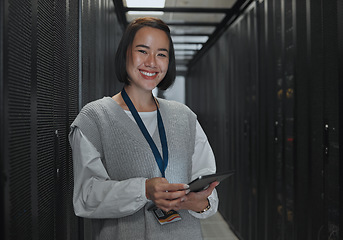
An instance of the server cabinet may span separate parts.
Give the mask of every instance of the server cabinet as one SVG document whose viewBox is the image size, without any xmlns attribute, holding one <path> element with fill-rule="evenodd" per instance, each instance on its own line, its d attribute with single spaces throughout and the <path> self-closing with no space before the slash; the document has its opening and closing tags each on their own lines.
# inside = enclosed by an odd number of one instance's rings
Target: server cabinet
<svg viewBox="0 0 343 240">
<path fill-rule="evenodd" d="M 187 80 L 187 103 L 197 114 L 213 146 L 217 161 L 218 170 L 236 169 L 237 176 L 219 185 L 220 211 L 237 235 L 242 239 L 338 239 L 340 222 L 340 176 L 342 172 L 339 162 L 339 99 L 339 53 L 338 1 L 298 1 L 266 0 L 253 2 L 226 31 L 204 56 L 190 67 Z"/>
<path fill-rule="evenodd" d="M 28 1 L 6 0 L 0 2 L 1 18 L 0 22 L 1 52 L 0 106 L 1 112 L 1 179 L 1 239 L 84 239 L 84 224 L 81 218 L 75 216 L 72 205 L 73 175 L 72 159 L 68 139 L 69 127 L 83 105 L 94 99 L 113 94 L 120 89 L 113 70 L 115 52 L 122 32 L 116 19 L 113 1 L 109 0 L 96 1 L 92 0 L 68 1 L 42 0 Z"/>
<path fill-rule="evenodd" d="M 81 30 L 81 66 L 82 64 L 80 83 L 80 107 L 93 100 L 101 98 L 104 96 L 112 96 L 121 90 L 122 86 L 117 80 L 114 70 L 114 61 L 116 50 L 122 35 L 122 30 L 115 14 L 115 9 L 113 1 L 109 0 L 82 0 L 81 13 L 81 20 L 80 24 Z"/>
<path fill-rule="evenodd" d="M 1 40 L 2 63 L 1 94 L 1 151 L 1 183 L 2 187 L 1 198 L 2 223 L 1 228 L 2 239 L 78 239 L 78 220 L 74 215 L 71 202 L 73 180 L 70 153 L 67 140 L 70 119 L 76 116 L 78 104 L 77 100 L 78 64 L 78 1 L 25 1 L 7 0 L 1 2 L 1 27 L 2 31 Z"/>
</svg>

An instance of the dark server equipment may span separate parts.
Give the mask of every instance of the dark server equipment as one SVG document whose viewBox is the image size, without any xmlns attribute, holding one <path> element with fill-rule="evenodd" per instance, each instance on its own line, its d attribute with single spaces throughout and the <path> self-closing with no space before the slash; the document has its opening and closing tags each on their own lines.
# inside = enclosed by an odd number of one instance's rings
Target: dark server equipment
<svg viewBox="0 0 343 240">
<path fill-rule="evenodd" d="M 81 24 L 80 28 L 81 34 L 80 46 L 81 62 L 82 68 L 80 69 L 82 76 L 79 83 L 81 87 L 80 94 L 80 108 L 90 101 L 101 98 L 104 96 L 111 96 L 121 90 L 122 86 L 117 80 L 114 71 L 114 58 L 117 47 L 121 38 L 123 29 L 119 25 L 115 12 L 113 1 L 107 0 L 103 1 L 89 0 L 82 0 L 81 17 Z"/>
<path fill-rule="evenodd" d="M 61 1 L 57 0 L 33 1 L 4 0 L 0 2 L 1 17 L 0 21 L 1 27 L 0 33 L 1 49 L 0 101 L 1 119 L 1 160 L 0 164 L 1 176 L 1 204 L 0 208 L 1 224 L 0 239 L 84 239 L 83 220 L 75 216 L 72 204 L 73 172 L 71 153 L 68 140 L 69 127 L 82 106 L 92 100 L 116 91 L 116 80 L 112 71 L 115 52 L 122 31 L 117 25 L 113 2 L 92 0 L 84 1 Z"/>
<path fill-rule="evenodd" d="M 1 239 L 57 239 L 78 238 L 78 232 L 72 231 L 78 224 L 78 220 L 73 214 L 71 195 L 72 171 L 70 157 L 70 152 L 67 146 L 68 122 L 77 114 L 78 46 L 78 3 L 58 1 L 13 1 L 1 1 L 2 16 L 2 57 L 4 66 L 1 81 L 2 110 L 1 117 L 1 144 L 4 148 L 1 154 L 2 220 Z"/>
<path fill-rule="evenodd" d="M 237 20 L 231 24 L 220 38 L 201 58 L 191 63 L 187 78 L 187 104 L 196 111 L 213 147 L 217 160 L 217 166 L 221 171 L 236 169 L 236 174 L 230 180 L 219 185 L 220 211 L 240 239 L 339 239 L 339 230 L 341 214 L 340 183 L 339 178 L 343 175 L 339 162 L 339 85 L 342 81 L 341 66 L 339 68 L 339 52 L 342 59 L 342 47 L 337 38 L 342 32 L 342 24 L 338 25 L 339 7 L 338 1 L 301 1 L 266 0 L 254 2 L 244 9 Z"/>
</svg>

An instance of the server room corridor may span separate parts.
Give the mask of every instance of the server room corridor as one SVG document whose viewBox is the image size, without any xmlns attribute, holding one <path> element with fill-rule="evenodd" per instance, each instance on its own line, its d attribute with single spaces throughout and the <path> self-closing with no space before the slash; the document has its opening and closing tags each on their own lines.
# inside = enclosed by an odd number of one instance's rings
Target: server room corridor
<svg viewBox="0 0 343 240">
<path fill-rule="evenodd" d="M 117 47 L 128 24 L 137 17 L 150 16 L 160 18 L 169 26 L 175 51 L 176 77 L 174 85 L 166 91 L 154 90 L 154 96 L 186 104 L 195 114 L 207 137 L 215 155 L 217 172 L 235 170 L 235 175 L 221 182 L 216 188 L 219 199 L 218 211 L 214 216 L 200 220 L 203 240 L 342 240 L 343 166 L 342 162 L 343 68 L 343 0 L 143 0 L 1 0 L 0 5 L 0 182 L 1 186 L 0 211 L 1 220 L 0 239 L 9 240 L 26 239 L 41 240 L 89 240 L 94 238 L 91 220 L 75 216 L 73 204 L 74 174 L 72 152 L 68 138 L 71 123 L 87 103 L 120 92 L 123 86 L 118 80 L 114 70 Z M 111 239 L 136 240 L 115 235 Z M 169 235 L 167 239 L 180 239 Z"/>
</svg>

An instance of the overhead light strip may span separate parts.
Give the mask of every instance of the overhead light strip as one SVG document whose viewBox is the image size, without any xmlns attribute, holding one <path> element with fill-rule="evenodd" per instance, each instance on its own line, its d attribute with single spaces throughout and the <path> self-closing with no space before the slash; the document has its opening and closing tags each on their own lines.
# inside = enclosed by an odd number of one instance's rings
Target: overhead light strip
<svg viewBox="0 0 343 240">
<path fill-rule="evenodd" d="M 163 15 L 164 13 L 165 12 L 155 11 L 128 11 L 127 14 L 132 15 L 142 15 L 146 16 L 157 15 Z"/>
<path fill-rule="evenodd" d="M 164 8 L 165 4 L 165 0 L 126 0 L 126 6 L 129 8 Z"/>
<path fill-rule="evenodd" d="M 130 15 L 139 15 L 150 16 L 155 15 L 160 16 L 164 14 L 164 12 L 162 11 L 157 11 L 153 10 L 156 8 L 160 9 L 162 8 L 163 9 L 165 5 L 165 0 L 143 0 L 145 1 L 139 0 L 126 0 L 126 4 L 128 8 L 132 8 L 134 10 L 129 10 L 127 13 Z M 151 10 L 145 10 L 141 11 L 142 8 L 149 9 Z"/>
</svg>

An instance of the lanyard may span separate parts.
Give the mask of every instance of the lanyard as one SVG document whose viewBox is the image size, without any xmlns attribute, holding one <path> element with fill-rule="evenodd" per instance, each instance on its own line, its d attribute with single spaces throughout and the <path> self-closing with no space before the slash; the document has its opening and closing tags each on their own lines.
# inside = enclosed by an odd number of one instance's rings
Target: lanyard
<svg viewBox="0 0 343 240">
<path fill-rule="evenodd" d="M 154 98 L 154 100 L 157 107 L 157 117 L 158 127 L 160 138 L 161 144 L 162 146 L 163 158 L 162 158 L 160 153 L 157 148 L 156 145 L 153 140 L 146 128 L 134 105 L 129 97 L 126 92 L 124 88 L 123 88 L 121 92 L 123 98 L 125 102 L 132 114 L 135 120 L 144 136 L 148 143 L 152 151 L 154 156 L 162 175 L 162 177 L 165 177 L 165 170 L 168 164 L 168 149 L 166 135 L 164 126 L 160 112 L 156 102 Z"/>
</svg>

